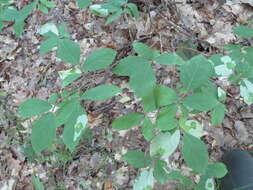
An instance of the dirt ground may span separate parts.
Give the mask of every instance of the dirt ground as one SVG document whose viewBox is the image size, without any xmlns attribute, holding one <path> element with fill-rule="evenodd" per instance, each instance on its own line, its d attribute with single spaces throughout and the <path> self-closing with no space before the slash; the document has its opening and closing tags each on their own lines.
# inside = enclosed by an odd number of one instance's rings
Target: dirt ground
<svg viewBox="0 0 253 190">
<path fill-rule="evenodd" d="M 94 50 L 103 47 L 109 47 L 115 49 L 119 52 L 118 59 L 133 54 L 130 46 L 133 41 L 137 40 L 163 52 L 167 51 L 171 52 L 184 49 L 180 44 L 185 40 L 191 40 L 199 52 L 208 55 L 220 52 L 224 44 L 240 42 L 232 32 L 233 27 L 253 18 L 253 5 L 248 1 L 237 1 L 232 3 L 221 1 L 194 0 L 190 1 L 183 0 L 169 1 L 164 0 L 167 7 L 163 9 L 159 9 L 160 0 L 131 0 L 138 5 L 141 16 L 137 21 L 124 16 L 107 26 L 104 25 L 105 19 L 92 15 L 86 10 L 80 11 L 76 6 L 74 1 L 63 1 L 57 0 L 57 7 L 52 9 L 47 16 L 36 10 L 26 19 L 25 31 L 21 38 L 16 38 L 13 32 L 13 23 L 6 24 L 0 36 L 0 190 L 33 190 L 31 178 L 34 173 L 40 178 L 47 190 L 80 190 L 84 189 L 101 190 L 126 190 L 131 188 L 138 171 L 122 161 L 121 155 L 130 149 L 145 150 L 148 144 L 137 129 L 121 132 L 112 130 L 110 126 L 111 121 L 118 116 L 140 109 L 139 102 L 130 90 L 124 90 L 121 95 L 104 102 L 84 102 L 84 106 L 89 115 L 89 130 L 75 152 L 71 155 L 64 146 L 57 148 L 53 154 L 49 152 L 43 152 L 44 157 L 37 158 L 31 151 L 29 136 L 31 132 L 32 120 L 25 120 L 18 117 L 17 110 L 19 104 L 31 96 L 47 100 L 50 94 L 61 90 L 58 72 L 71 66 L 60 61 L 53 52 L 43 55 L 39 55 L 39 46 L 43 39 L 38 32 L 41 25 L 49 22 L 57 24 L 63 22 L 68 23 L 68 30 L 72 35 L 72 39 L 81 45 L 82 61 Z M 203 138 L 209 148 L 210 158 L 215 161 L 219 159 L 222 154 L 221 147 L 234 148 L 253 149 L 253 106 L 248 106 L 241 101 L 238 87 L 232 86 L 226 88 L 229 95 L 226 101 L 227 112 L 225 120 L 221 126 L 214 128 L 210 126 L 207 115 L 203 114 L 194 118 L 203 124 L 207 135 Z M 117 85 L 123 88 L 128 88 L 128 78 L 115 76 L 111 74 L 105 78 L 106 71 L 91 72 L 72 85 L 71 88 L 87 89 L 103 82 Z M 179 79 L 175 69 L 161 66 L 155 68 L 159 82 L 170 86 L 176 86 Z M 175 152 L 170 159 L 173 168 L 180 168 L 186 173 L 190 171 L 183 164 L 179 152 Z M 174 190 L 173 183 L 165 186 L 156 185 L 156 189 Z M 27 4 L 30 0 L 19 0 L 16 4 L 19 9 Z M 124 102 L 118 101 L 125 97 L 130 100 Z"/>
</svg>

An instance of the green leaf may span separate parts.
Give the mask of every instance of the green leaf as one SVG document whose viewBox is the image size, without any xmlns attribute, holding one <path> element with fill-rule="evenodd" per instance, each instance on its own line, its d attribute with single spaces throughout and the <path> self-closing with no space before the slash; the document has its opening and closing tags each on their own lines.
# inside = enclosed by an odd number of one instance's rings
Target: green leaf
<svg viewBox="0 0 253 190">
<path fill-rule="evenodd" d="M 208 178 L 208 175 L 204 174 L 205 175 L 201 175 L 199 183 L 197 184 L 194 190 L 215 190 L 215 186 L 214 181 L 212 178 Z"/>
<path fill-rule="evenodd" d="M 67 39 L 63 39 L 59 40 L 58 46 L 56 54 L 58 58 L 59 58 L 63 61 L 68 62 L 74 65 L 76 65 L 80 63 L 80 49 L 79 44 L 74 42 L 74 41 Z"/>
<path fill-rule="evenodd" d="M 94 88 L 89 89 L 86 91 L 84 93 L 81 97 L 81 99 L 92 100 L 98 101 L 105 100 L 112 97 L 121 92 L 121 88 L 118 87 L 113 85 L 101 85 Z"/>
<path fill-rule="evenodd" d="M 243 47 L 241 46 L 237 46 L 236 48 L 235 46 L 233 50 L 233 48 L 229 50 L 231 52 L 227 55 L 223 56 L 224 57 L 230 57 L 230 59 L 233 64 L 233 62 L 236 63 L 232 65 L 236 66 L 234 65 L 242 61 L 245 55 L 246 54 L 242 53 L 242 51 Z M 230 63 L 226 66 L 229 66 L 230 69 L 232 69 L 231 65 L 230 67 L 231 63 Z M 223 62 L 224 64 L 224 61 Z"/>
<path fill-rule="evenodd" d="M 199 111 L 206 111 L 210 110 L 215 107 L 219 104 L 218 100 L 214 97 L 213 96 L 206 93 L 195 93 L 193 94 L 188 96 L 183 100 L 183 104 L 186 106 L 187 106 L 192 109 Z"/>
<path fill-rule="evenodd" d="M 26 118 L 30 118 L 34 116 L 42 114 L 50 110 L 52 106 L 47 102 L 39 99 L 33 98 L 31 98 L 22 103 L 21 104 L 19 107 L 19 113 L 21 117 Z"/>
<path fill-rule="evenodd" d="M 251 61 L 247 61 L 243 60 L 242 62 L 238 63 L 237 64 L 235 68 L 235 72 L 238 77 L 239 72 L 240 73 L 239 78 L 249 78 L 253 76 L 253 65 Z M 251 60 L 253 57 L 250 57 Z M 253 52 L 251 53 L 252 55 L 253 53 Z M 248 57 L 250 56 L 245 56 Z"/>
<path fill-rule="evenodd" d="M 231 59 L 232 58 L 228 56 L 224 56 L 220 58 L 220 61 L 223 63 L 220 65 L 218 65 L 214 67 L 215 73 L 219 76 L 226 77 L 230 76 L 234 72 L 233 70 L 236 65 L 235 61 Z"/>
<path fill-rule="evenodd" d="M 244 102 L 249 105 L 253 104 L 253 82 L 250 81 L 246 79 L 245 79 L 241 82 L 240 89 L 240 94 L 243 98 Z"/>
<path fill-rule="evenodd" d="M 5 5 L 9 5 L 13 3 L 13 0 L 1 0 L 0 4 Z"/>
<path fill-rule="evenodd" d="M 28 162 L 36 162 L 34 161 L 38 158 L 38 154 L 37 156 L 36 153 L 33 149 L 31 145 L 26 145 L 28 146 L 22 147 L 22 156 L 23 154 L 26 158 Z"/>
<path fill-rule="evenodd" d="M 18 21 L 22 21 L 20 20 L 24 21 L 32 11 L 35 7 L 37 4 L 38 0 L 35 0 L 34 2 L 21 9 L 22 10 L 18 11 L 18 17 L 15 19 Z"/>
<path fill-rule="evenodd" d="M 0 31 L 1 33 L 4 25 L 4 22 L 1 22 L 0 20 Z"/>
<path fill-rule="evenodd" d="M 179 56 L 177 54 L 173 53 L 164 53 L 154 59 L 155 63 L 163 65 L 180 65 L 184 64 L 185 61 Z"/>
<path fill-rule="evenodd" d="M 141 65 L 143 65 L 142 70 L 139 74 L 132 75 L 130 78 L 130 87 L 135 91 L 135 95 L 140 98 L 145 96 L 153 91 L 153 89 L 155 86 L 156 80 L 154 72 L 152 69 L 151 65 L 146 65 L 142 63 L 138 63 Z M 141 85 L 141 89 L 140 87 Z"/>
<path fill-rule="evenodd" d="M 151 112 L 157 109 L 158 108 L 157 105 L 156 100 L 154 96 L 154 90 L 152 90 L 143 97 L 142 98 L 142 104 L 144 112 Z"/>
<path fill-rule="evenodd" d="M 13 27 L 14 29 L 15 34 L 18 38 L 19 37 L 22 35 L 24 28 L 24 21 L 22 20 L 18 21 L 16 21 Z"/>
<path fill-rule="evenodd" d="M 74 111 L 75 112 L 76 107 L 80 106 L 79 105 L 79 101 L 77 99 L 73 99 L 65 102 L 64 101 L 61 107 L 57 110 L 56 115 L 56 125 L 57 127 L 62 125 L 66 123 L 69 119 L 71 115 L 72 115 Z"/>
<path fill-rule="evenodd" d="M 51 95 L 50 93 L 49 102 L 51 104 L 55 104 L 57 102 L 58 98 L 58 94 L 56 93 L 52 93 Z"/>
<path fill-rule="evenodd" d="M 130 77 L 130 87 L 135 91 L 135 95 L 140 98 L 143 97 L 152 92 L 156 82 L 155 74 L 150 65 L 145 65 L 141 64 L 143 65 L 143 69 L 142 73 L 137 74 Z M 141 89 L 140 87 L 141 85 Z"/>
<path fill-rule="evenodd" d="M 81 70 L 77 68 L 70 68 L 72 69 L 64 70 L 58 72 L 61 79 L 63 80 L 67 78 L 69 76 L 73 74 L 81 74 Z"/>
<path fill-rule="evenodd" d="M 76 96 L 74 95 L 78 93 L 74 90 L 63 90 L 61 93 L 61 97 L 64 99 L 70 98 L 73 97 L 71 98 L 75 97 L 75 98 L 80 96 L 78 95 Z"/>
<path fill-rule="evenodd" d="M 157 52 L 149 48 L 146 44 L 138 42 L 134 42 L 133 45 L 133 47 L 134 51 L 138 53 L 138 55 L 144 58 L 149 60 L 153 60 L 153 59 L 157 54 Z"/>
<path fill-rule="evenodd" d="M 49 38 L 44 41 L 40 46 L 40 54 L 45 54 L 52 50 L 52 49 L 58 45 L 58 38 L 52 38 L 54 37 L 50 38 Z"/>
<path fill-rule="evenodd" d="M 123 156 L 124 161 L 125 161 L 133 167 L 136 168 L 145 168 L 151 164 L 151 159 L 149 155 L 145 155 L 145 153 L 141 151 L 135 150 L 131 150 L 129 151 L 125 154 Z"/>
<path fill-rule="evenodd" d="M 226 56 L 222 56 L 220 59 L 220 60 L 223 64 L 227 64 L 226 65 L 229 69 L 233 69 L 236 65 L 236 59 L 232 56 L 224 55 Z"/>
<path fill-rule="evenodd" d="M 168 179 L 168 174 L 164 168 L 166 168 L 167 165 L 165 161 L 157 159 L 155 163 L 154 168 L 153 174 L 156 180 L 161 184 L 165 184 L 168 180 L 169 178 Z"/>
<path fill-rule="evenodd" d="M 35 176 L 32 176 L 32 182 L 36 190 L 44 190 L 44 186 L 41 182 L 39 178 Z"/>
<path fill-rule="evenodd" d="M 140 124 L 140 122 L 144 119 L 144 115 L 140 113 L 130 113 L 128 114 L 123 116 L 116 119 L 112 122 L 112 128 L 119 130 L 126 130 Z"/>
<path fill-rule="evenodd" d="M 225 105 L 221 104 L 218 104 L 213 110 L 211 114 L 211 120 L 212 126 L 217 126 L 221 124 L 223 122 L 225 114 Z"/>
<path fill-rule="evenodd" d="M 80 9 L 84 9 L 88 7 L 91 3 L 91 0 L 77 0 L 77 4 Z"/>
<path fill-rule="evenodd" d="M 136 56 L 129 56 L 119 61 L 121 62 L 115 67 L 114 72 L 116 74 L 123 76 L 130 76 L 130 87 L 134 90 L 137 97 L 142 97 L 146 96 L 152 92 L 156 82 L 156 78 L 153 70 L 150 64 L 146 59 Z M 141 86 L 142 88 L 139 87 Z"/>
<path fill-rule="evenodd" d="M 176 119 L 172 117 L 169 117 L 166 113 L 162 113 L 160 112 L 159 114 L 156 123 L 157 121 L 156 125 L 159 130 L 164 131 L 169 131 L 177 127 L 177 123 L 178 123 Z"/>
<path fill-rule="evenodd" d="M 49 8 L 53 8 L 56 7 L 56 3 L 52 1 L 42 0 L 39 1 L 42 3 L 47 7 Z"/>
<path fill-rule="evenodd" d="M 49 13 L 48 9 L 45 5 L 41 4 L 38 4 L 38 9 L 45 14 L 48 14 Z"/>
<path fill-rule="evenodd" d="M 106 9 L 108 12 L 109 13 L 114 13 L 118 11 L 118 10 L 122 8 L 122 7 L 125 3 L 125 1 L 119 0 L 110 0 L 108 1 L 106 2 L 108 3 L 103 3 L 102 6 L 102 8 Z"/>
<path fill-rule="evenodd" d="M 194 57 L 193 58 L 184 64 L 180 67 L 180 79 L 184 87 L 187 91 L 189 90 L 193 90 L 198 88 L 208 81 L 213 71 L 212 65 L 211 64 L 204 56 L 200 55 Z"/>
<path fill-rule="evenodd" d="M 69 75 L 62 81 L 62 82 L 61 86 L 64 87 L 70 84 L 76 80 L 81 77 L 81 73 L 73 73 Z"/>
<path fill-rule="evenodd" d="M 209 159 L 207 150 L 206 146 L 202 141 L 195 137 L 189 134 L 185 133 L 184 135 L 183 142 L 183 146 L 182 150 L 184 159 L 187 165 L 195 171 L 195 172 L 200 173 L 204 173 L 208 165 L 208 161 Z"/>
<path fill-rule="evenodd" d="M 203 137 L 202 136 L 207 134 L 203 129 L 203 125 L 198 122 L 199 121 L 193 120 L 188 120 L 184 121 L 184 119 L 180 119 L 179 124 L 180 122 L 180 127 L 184 129 L 184 131 L 188 133 L 197 138 Z"/>
<path fill-rule="evenodd" d="M 131 10 L 129 9 L 131 8 L 126 7 L 128 8 L 124 8 L 123 13 L 127 14 L 133 17 L 132 14 Z"/>
<path fill-rule="evenodd" d="M 134 182 L 133 186 L 133 190 L 150 190 L 152 189 L 154 185 L 153 170 L 143 170 L 140 175 Z"/>
<path fill-rule="evenodd" d="M 108 3 L 109 4 L 116 7 L 120 7 L 125 5 L 126 4 L 126 0 L 109 0 L 107 1 Z"/>
<path fill-rule="evenodd" d="M 179 98 L 176 92 L 172 89 L 166 86 L 162 85 L 157 85 L 155 89 L 154 94 L 156 100 L 156 104 L 157 108 L 168 105 L 175 103 L 178 99 Z"/>
<path fill-rule="evenodd" d="M 42 25 L 40 29 L 39 28 L 39 33 L 40 35 L 44 35 L 50 32 L 54 33 L 57 37 L 59 34 L 58 28 L 57 28 L 55 24 L 51 23 L 47 23 L 43 25 Z"/>
<path fill-rule="evenodd" d="M 233 28 L 235 29 L 233 29 L 235 34 L 243 38 L 249 38 L 253 37 L 253 29 L 249 27 L 241 25 L 242 26 L 237 26 Z"/>
<path fill-rule="evenodd" d="M 127 3 L 127 7 L 129 8 L 132 18 L 133 16 L 135 19 L 139 18 L 139 13 L 137 5 L 133 3 Z"/>
<path fill-rule="evenodd" d="M 134 90 L 137 97 L 143 97 L 150 93 L 155 85 L 156 80 L 154 72 L 152 69 L 151 65 L 145 61 L 143 62 L 138 62 L 137 65 L 135 65 L 133 66 L 137 69 L 135 70 L 130 75 L 130 88 Z M 130 66 L 131 68 L 132 62 L 129 62 L 124 65 L 120 65 L 118 66 L 120 67 L 122 66 L 122 68 Z M 126 70 L 123 72 L 127 73 L 129 69 Z M 130 69 L 131 71 L 133 68 Z M 142 86 L 142 88 L 139 87 Z"/>
<path fill-rule="evenodd" d="M 221 102 L 226 100 L 226 93 L 222 88 L 218 87 L 217 90 L 218 96 L 218 100 L 221 101 Z"/>
<path fill-rule="evenodd" d="M 177 127 L 178 122 L 177 121 L 174 117 L 176 115 L 177 109 L 177 105 L 173 105 L 168 107 L 167 107 L 160 110 L 157 116 L 156 123 L 157 128 L 161 130 L 162 131 L 166 131 L 171 130 Z"/>
<path fill-rule="evenodd" d="M 193 188 L 192 187 L 194 186 L 192 182 L 192 180 L 187 177 L 182 175 L 179 171 L 173 171 L 168 174 L 168 179 L 171 180 L 175 181 L 179 181 L 182 186 L 183 184 L 183 187 L 186 187 L 182 189 L 187 189 L 192 190 L 192 189 L 196 190 Z"/>
<path fill-rule="evenodd" d="M 104 8 L 104 6 L 100 4 L 94 4 L 89 7 L 89 8 L 92 14 L 97 15 L 95 16 L 105 17 L 109 15 L 109 12 L 107 8 Z"/>
<path fill-rule="evenodd" d="M 115 58 L 117 53 L 115 50 L 108 48 L 105 48 L 97 50 L 87 57 L 85 61 L 84 60 L 83 69 L 85 71 L 94 71 L 102 69 L 104 69 L 109 66 L 109 65 L 113 63 L 113 61 Z"/>
<path fill-rule="evenodd" d="M 73 110 L 73 111 L 69 117 L 69 118 L 65 124 L 64 130 L 63 133 L 63 140 L 64 144 L 68 147 L 71 152 L 73 152 L 74 151 L 76 146 L 80 140 L 85 129 L 87 125 L 87 116 L 85 112 L 81 106 L 79 105 L 81 104 L 77 104 L 77 105 Z"/>
<path fill-rule="evenodd" d="M 224 177 L 227 173 L 228 172 L 226 167 L 223 163 L 219 162 L 217 163 L 212 163 L 208 164 L 206 172 L 206 174 L 210 177 L 220 178 Z"/>
<path fill-rule="evenodd" d="M 5 9 L 3 9 L 3 11 L 0 15 L 0 20 L 3 21 L 13 21 L 19 17 L 19 12 L 15 9 L 17 8 L 12 7 L 8 7 Z"/>
<path fill-rule="evenodd" d="M 240 83 L 241 77 L 240 79 L 240 75 L 234 74 L 233 74 L 229 76 L 229 82 L 234 85 L 235 84 L 236 84 Z"/>
<path fill-rule="evenodd" d="M 235 52 L 240 51 L 240 49 L 244 46 L 241 44 L 229 44 L 224 46 L 224 50 L 227 50 L 231 52 Z"/>
<path fill-rule="evenodd" d="M 166 86 L 162 85 L 155 85 L 151 92 L 146 94 L 143 98 L 142 96 L 142 101 L 143 107 L 145 112 L 150 112 L 155 110 L 155 109 L 175 103 L 178 99 L 177 93 L 172 89 Z"/>
<path fill-rule="evenodd" d="M 60 71 L 59 72 L 60 78 L 63 80 L 61 86 L 64 87 L 68 85 L 79 78 L 79 76 L 80 78 L 82 74 L 80 70 L 78 69 L 73 68 L 71 69 Z"/>
<path fill-rule="evenodd" d="M 120 17 L 123 12 L 120 8 L 119 10 L 111 14 L 107 19 L 105 23 L 105 25 L 108 25 L 109 24 L 115 20 Z"/>
<path fill-rule="evenodd" d="M 217 184 L 215 182 L 213 178 L 208 178 L 205 182 L 205 189 L 208 190 L 215 190 Z M 205 179 L 204 177 L 205 176 L 201 176 L 200 182 L 201 184 L 202 177 Z M 200 190 L 204 189 L 202 188 L 200 189 L 199 190 Z M 199 189 L 195 189 L 197 190 Z"/>
<path fill-rule="evenodd" d="M 243 50 L 242 48 L 240 52 L 243 51 L 242 57 L 243 56 L 245 59 L 244 64 L 245 62 L 245 61 L 251 63 L 251 61 L 253 58 L 253 47 L 251 46 L 248 47 L 247 45 L 245 48 L 244 46 Z M 253 66 L 252 63 L 251 66 Z"/>
<path fill-rule="evenodd" d="M 51 113 L 47 113 L 47 114 L 41 117 L 40 119 L 36 120 L 36 121 L 32 129 L 31 140 L 32 146 L 35 152 L 39 153 L 44 150 L 51 147 L 52 144 L 54 140 L 56 133 L 55 129 L 56 125 L 56 121 L 54 115 Z"/>
<path fill-rule="evenodd" d="M 128 56 L 128 57 L 121 59 L 119 64 L 114 68 L 113 73 L 122 76 L 131 76 L 139 73 L 141 74 L 140 70 L 141 71 L 143 71 L 143 67 L 145 67 L 145 65 L 149 65 L 149 61 L 141 57 L 135 56 Z"/>
<path fill-rule="evenodd" d="M 211 61 L 214 66 L 217 66 L 223 64 L 221 60 L 221 58 L 225 55 L 221 54 L 213 54 L 213 55 L 209 57 L 209 61 Z"/>
<path fill-rule="evenodd" d="M 145 118 L 142 126 L 142 133 L 144 137 L 147 141 L 149 141 L 153 138 L 154 134 L 154 127 L 151 121 L 149 120 L 151 119 Z"/>
<path fill-rule="evenodd" d="M 160 155 L 163 159 L 167 159 L 176 149 L 179 143 L 180 139 L 180 132 L 181 131 L 177 130 L 172 134 L 168 132 L 159 134 L 151 141 L 150 148 L 150 154 L 151 156 Z"/>
<path fill-rule="evenodd" d="M 198 50 L 197 52 L 197 48 L 196 41 L 192 39 L 188 39 L 178 43 L 177 45 L 177 49 L 176 51 L 177 55 L 178 55 L 185 60 L 188 60 L 197 55 L 199 55 Z"/>
<path fill-rule="evenodd" d="M 67 31 L 67 23 L 66 22 L 62 22 L 58 27 L 59 32 L 59 36 L 66 38 L 69 38 L 70 36 L 70 35 Z"/>
<path fill-rule="evenodd" d="M 199 88 L 194 91 L 196 93 L 207 93 L 215 98 L 217 98 L 217 86 L 213 83 L 210 81 L 208 81 L 208 82 L 204 84 Z"/>
</svg>

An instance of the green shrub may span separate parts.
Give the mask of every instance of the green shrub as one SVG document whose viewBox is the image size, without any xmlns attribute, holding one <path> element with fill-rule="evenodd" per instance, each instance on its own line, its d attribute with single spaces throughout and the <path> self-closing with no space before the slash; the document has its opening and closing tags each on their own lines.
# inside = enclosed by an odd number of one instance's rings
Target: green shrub
<svg viewBox="0 0 253 190">
<path fill-rule="evenodd" d="M 129 15 L 134 18 L 138 18 L 139 16 L 139 12 L 137 6 L 133 3 L 127 3 L 127 1 L 125 0 L 108 0 L 104 3 L 98 4 L 92 4 L 91 6 L 91 0 L 77 0 L 77 4 L 80 9 L 87 8 L 89 7 L 89 9 L 91 12 L 93 14 L 97 16 L 103 17 L 107 17 L 105 24 L 108 24 L 112 22 L 122 15 L 124 13 Z"/>
<path fill-rule="evenodd" d="M 56 5 L 54 2 L 45 0 L 36 0 L 28 5 L 24 7 L 20 10 L 18 10 L 14 7 L 10 5 L 13 4 L 13 0 L 4 0 L 0 2 L 0 33 L 2 30 L 2 28 L 5 22 L 10 22 L 14 21 L 15 23 L 13 27 L 16 36 L 19 37 L 22 35 L 24 28 L 26 18 L 32 13 L 33 9 L 37 7 L 39 10 L 47 14 L 48 12 L 48 8 L 52 8 L 56 6 Z"/>
<path fill-rule="evenodd" d="M 215 78 L 228 81 L 233 84 L 240 84 L 240 93 L 245 103 L 253 104 L 253 47 L 244 47 L 240 45 L 229 45 L 224 48 L 229 52 L 225 55 L 217 54 L 209 58 L 202 55 L 197 55 L 188 60 L 183 59 L 175 53 L 161 53 L 139 42 L 133 42 L 133 49 L 139 55 L 126 57 L 120 60 L 117 66 L 113 69 L 113 73 L 120 76 L 128 76 L 130 80 L 130 87 L 134 92 L 136 97 L 140 99 L 143 112 L 130 113 L 115 119 L 112 123 L 112 128 L 118 130 L 126 130 L 137 126 L 141 126 L 141 132 L 146 140 L 150 142 L 150 148 L 147 153 L 137 150 L 132 150 L 123 155 L 123 160 L 135 168 L 141 168 L 140 176 L 134 181 L 133 190 L 145 190 L 153 188 L 155 180 L 161 184 L 165 184 L 173 180 L 179 181 L 183 187 L 190 189 L 203 190 L 207 187 L 214 188 L 213 178 L 222 178 L 227 172 L 225 165 L 221 163 L 211 163 L 206 146 L 200 139 L 205 133 L 200 122 L 191 119 L 190 114 L 198 114 L 202 112 L 211 112 L 210 122 L 215 126 L 220 125 L 223 121 L 226 110 L 224 103 L 226 99 L 226 92 L 221 87 L 217 87 L 213 80 Z M 57 127 L 65 126 L 61 135 L 64 143 L 72 153 L 75 149 L 87 126 L 87 115 L 80 104 L 81 100 L 103 101 L 122 92 L 119 87 L 112 85 L 100 85 L 83 92 L 77 92 L 65 91 L 59 94 L 52 94 L 49 101 L 40 100 L 35 98 L 29 99 L 22 103 L 19 108 L 19 115 L 24 118 L 37 117 L 32 129 L 31 140 L 32 147 L 37 154 L 46 149 L 50 149 L 55 141 Z M 65 87 L 82 76 L 83 72 L 95 71 L 107 68 L 115 59 L 117 52 L 109 48 L 99 49 L 88 56 L 84 62 L 80 65 L 80 48 L 77 43 L 69 39 L 70 35 L 65 32 L 65 26 L 61 24 L 58 28 L 52 24 L 42 26 L 41 34 L 48 38 L 40 46 L 40 54 L 46 53 L 56 48 L 56 56 L 65 62 L 71 63 L 73 68 L 59 73 L 62 80 L 62 87 Z M 78 4 L 81 9 L 89 6 L 92 12 L 100 16 L 109 16 L 106 23 L 109 23 L 124 12 L 137 15 L 136 9 L 132 7 L 124 1 L 111 1 L 99 5 L 90 5 L 90 1 L 79 1 Z M 174 67 L 179 71 L 180 83 L 175 90 L 165 85 L 157 83 L 153 67 L 156 63 L 170 67 Z M 179 171 L 170 169 L 166 161 L 177 149 L 181 150 L 186 165 L 192 169 L 192 173 L 200 175 L 200 181 L 197 185 L 189 178 L 182 175 Z M 37 1 L 20 11 L 4 7 L 5 13 L 1 15 L 1 20 L 13 20 L 17 23 L 22 23 L 26 17 L 36 5 Z M 235 28 L 235 33 L 242 37 L 253 37 L 253 30 L 246 27 L 240 26 Z M 23 15 L 21 21 L 15 17 L 6 17 L 7 12 Z M 155 122 L 148 117 L 150 112 L 156 112 Z M 38 179 L 34 178 L 34 182 L 38 183 Z M 39 2 L 45 4 L 44 0 Z"/>
</svg>

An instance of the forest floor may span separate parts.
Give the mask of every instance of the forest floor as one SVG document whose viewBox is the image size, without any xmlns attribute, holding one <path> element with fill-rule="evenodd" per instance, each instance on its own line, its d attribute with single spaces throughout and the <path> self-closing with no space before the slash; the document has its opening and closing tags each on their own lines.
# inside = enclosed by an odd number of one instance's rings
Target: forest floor
<svg viewBox="0 0 253 190">
<path fill-rule="evenodd" d="M 12 22 L 5 26 L 0 36 L 0 190 L 33 190 L 31 179 L 33 174 L 38 175 L 47 190 L 64 190 L 98 189 L 109 190 L 115 189 L 124 190 L 131 189 L 137 170 L 129 166 L 121 160 L 121 155 L 130 149 L 136 149 L 145 150 L 148 145 L 137 129 L 121 132 L 113 131 L 110 126 L 111 121 L 119 115 L 138 109 L 139 103 L 131 91 L 123 91 L 120 98 L 113 98 L 107 101 L 95 103 L 91 101 L 84 105 L 89 115 L 89 134 L 85 136 L 74 153 L 70 154 L 64 147 L 53 154 L 45 152 L 44 158 L 37 158 L 30 154 L 29 149 L 30 145 L 29 136 L 31 132 L 31 120 L 25 120 L 18 117 L 17 110 L 20 103 L 30 97 L 35 97 L 47 100 L 50 94 L 61 90 L 58 72 L 71 67 L 57 58 L 54 52 L 43 55 L 39 55 L 39 47 L 43 37 L 38 34 L 41 25 L 49 22 L 57 24 L 63 22 L 68 23 L 68 30 L 74 40 L 80 44 L 82 56 L 82 60 L 95 50 L 102 47 L 109 47 L 117 50 L 122 57 L 133 54 L 131 43 L 137 40 L 163 52 L 173 52 L 177 50 L 202 53 L 208 55 L 220 52 L 225 44 L 238 42 L 239 40 L 233 33 L 233 27 L 253 18 L 253 5 L 245 1 L 229 4 L 216 0 L 209 1 L 201 0 L 186 1 L 180 0 L 175 3 L 168 3 L 166 9 L 159 10 L 159 0 L 148 0 L 132 1 L 137 3 L 140 13 L 140 18 L 136 20 L 123 16 L 108 26 L 104 25 L 105 19 L 94 16 L 86 10 L 81 11 L 76 7 L 75 1 L 57 1 L 57 7 L 53 9 L 47 15 L 35 10 L 26 20 L 25 31 L 21 38 L 16 38 L 13 32 Z M 210 126 L 207 115 L 203 114 L 195 119 L 202 123 L 207 134 L 203 139 L 208 145 L 210 157 L 213 161 L 219 160 L 222 154 L 221 147 L 240 148 L 249 150 L 253 148 L 253 107 L 245 104 L 241 101 L 234 101 L 240 97 L 238 87 L 231 86 L 227 89 L 229 95 L 226 101 L 227 113 L 222 125 L 214 128 Z M 113 83 L 123 88 L 128 87 L 128 78 L 112 76 L 104 78 L 105 71 L 98 71 L 91 74 L 77 83 L 74 83 L 72 87 L 85 89 L 96 86 L 106 79 L 105 83 Z M 159 82 L 173 87 L 178 81 L 178 77 L 173 69 L 161 66 L 156 68 L 157 78 Z M 178 152 L 174 152 L 170 161 L 176 166 L 181 168 L 187 174 L 188 170 L 183 164 Z M 174 190 L 173 183 L 165 186 L 157 185 L 155 189 L 168 190 Z M 27 4 L 29 0 L 20 0 L 16 4 L 19 9 Z M 187 46 L 181 42 L 186 40 L 189 42 Z M 124 97 L 129 101 L 120 102 Z M 196 47 L 196 51 L 190 50 Z"/>
</svg>

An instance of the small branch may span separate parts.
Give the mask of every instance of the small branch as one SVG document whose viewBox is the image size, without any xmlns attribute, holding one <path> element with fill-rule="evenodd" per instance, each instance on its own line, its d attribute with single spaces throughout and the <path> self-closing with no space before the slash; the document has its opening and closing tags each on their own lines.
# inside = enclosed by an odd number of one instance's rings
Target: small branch
<svg viewBox="0 0 253 190">
<path fill-rule="evenodd" d="M 2 76 L 5 72 L 11 65 L 11 63 L 7 63 L 3 68 L 0 73 L 0 76 Z M 2 61 L 2 64 L 4 61 L 6 60 Z"/>
<path fill-rule="evenodd" d="M 196 49 L 184 47 L 176 47 L 176 49 L 182 49 L 198 52 L 196 53 L 202 54 L 209 57 L 211 56 L 210 52 L 209 54 L 206 54 Z"/>
<path fill-rule="evenodd" d="M 186 36 L 192 38 L 193 40 L 197 40 L 197 38 L 191 34 L 188 34 L 190 33 L 184 30 L 184 29 L 168 19 L 167 17 L 162 14 L 158 11 L 156 9 L 156 13 L 164 19 L 168 24 L 172 26 L 177 30 L 182 33 Z"/>
</svg>

